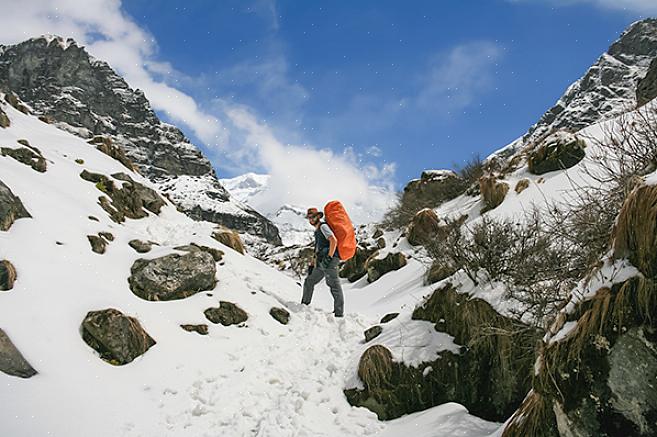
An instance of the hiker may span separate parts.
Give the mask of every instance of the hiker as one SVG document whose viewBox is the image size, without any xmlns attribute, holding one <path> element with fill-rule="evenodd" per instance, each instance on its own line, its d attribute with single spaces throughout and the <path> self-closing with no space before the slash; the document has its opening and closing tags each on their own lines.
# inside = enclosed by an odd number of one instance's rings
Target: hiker
<svg viewBox="0 0 657 437">
<path fill-rule="evenodd" d="M 315 227 L 315 251 L 313 259 L 309 268 L 309 273 L 304 282 L 303 291 L 302 304 L 310 305 L 315 285 L 325 278 L 326 282 L 329 287 L 334 300 L 334 311 L 333 313 L 335 317 L 343 317 L 344 313 L 344 301 L 342 289 L 338 276 L 338 272 L 337 268 L 340 261 L 338 250 L 338 241 L 332 230 L 328 224 L 321 220 L 325 214 L 315 208 L 308 208 L 306 217 L 311 225 Z"/>
</svg>

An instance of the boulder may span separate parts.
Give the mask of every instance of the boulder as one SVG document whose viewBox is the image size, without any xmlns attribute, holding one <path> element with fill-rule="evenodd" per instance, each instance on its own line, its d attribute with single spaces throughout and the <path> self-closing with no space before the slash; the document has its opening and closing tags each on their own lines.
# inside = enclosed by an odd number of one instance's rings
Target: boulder
<svg viewBox="0 0 657 437">
<path fill-rule="evenodd" d="M 382 327 L 378 325 L 376 325 L 364 331 L 365 342 L 367 343 L 378 336 L 382 333 Z"/>
<path fill-rule="evenodd" d="M 202 251 L 188 253 L 184 255 L 172 254 L 150 260 L 139 259 L 134 262 L 129 279 L 130 287 L 134 294 L 146 300 L 153 301 L 161 301 L 182 299 L 202 291 L 214 289 L 216 270 L 215 262 L 211 255 Z"/>
<path fill-rule="evenodd" d="M 426 208 L 416 213 L 409 226 L 407 234 L 407 238 L 410 244 L 414 246 L 428 244 L 436 238 L 440 228 L 439 220 L 435 212 L 432 209 Z"/>
<path fill-rule="evenodd" d="M 0 329 L 0 371 L 9 375 L 24 378 L 30 378 L 38 373 L 23 356 L 10 339 L 4 330 Z"/>
<path fill-rule="evenodd" d="M 219 228 L 212 234 L 212 238 L 225 245 L 240 253 L 240 254 L 244 254 L 245 252 L 244 246 L 238 233 L 232 230 L 225 228 Z"/>
<path fill-rule="evenodd" d="M 347 278 L 350 282 L 354 282 L 367 274 L 367 263 L 370 258 L 378 253 L 378 249 L 374 248 L 365 248 L 358 246 L 355 255 L 344 263 L 340 269 L 339 276 L 343 278 Z"/>
<path fill-rule="evenodd" d="M 373 239 L 377 239 L 383 236 L 384 233 L 383 233 L 382 229 L 378 228 L 377 228 L 374 233 L 372 237 Z"/>
<path fill-rule="evenodd" d="M 34 170 L 42 173 L 47 171 L 47 164 L 45 158 L 39 154 L 35 153 L 32 149 L 25 147 L 16 148 L 2 147 L 0 149 L 0 155 L 5 156 L 9 156 L 17 161 L 30 167 Z"/>
<path fill-rule="evenodd" d="M 528 160 L 528 166 L 529 170 L 532 174 L 539 175 L 558 170 L 568 169 L 580 162 L 585 157 L 585 149 L 586 145 L 585 141 L 570 133 L 560 131 L 545 138 L 530 154 Z"/>
<path fill-rule="evenodd" d="M 139 253 L 145 253 L 149 252 L 152 248 L 152 244 L 149 242 L 143 241 L 138 239 L 134 239 L 129 241 L 129 246 Z"/>
<path fill-rule="evenodd" d="M 0 260 L 0 291 L 4 291 L 11 290 L 17 277 L 16 271 L 13 265 L 7 260 Z"/>
<path fill-rule="evenodd" d="M 369 260 L 367 264 L 367 279 L 370 283 L 375 281 L 385 274 L 392 271 L 400 269 L 407 264 L 407 260 L 405 254 L 399 253 L 389 253 L 384 259 L 378 259 L 374 258 Z"/>
<path fill-rule="evenodd" d="M 9 188 L 0 180 L 0 231 L 7 231 L 16 220 L 22 218 L 31 218 L 31 216 L 24 207 L 19 197 L 15 196 Z"/>
<path fill-rule="evenodd" d="M 98 150 L 107 155 L 118 161 L 128 169 L 132 171 L 136 171 L 136 168 L 129 158 L 125 154 L 124 150 L 119 146 L 113 145 L 111 139 L 108 137 L 100 136 L 96 136 L 89 140 L 89 144 L 95 145 Z"/>
<path fill-rule="evenodd" d="M 190 332 L 195 332 L 201 335 L 208 335 L 209 331 L 208 329 L 208 325 L 204 324 L 184 324 L 180 325 L 183 330 Z"/>
<path fill-rule="evenodd" d="M 9 118 L 3 109 L 0 106 L 0 127 L 2 128 L 6 128 L 10 126 L 10 120 Z"/>
<path fill-rule="evenodd" d="M 249 318 L 246 312 L 233 303 L 225 301 L 220 301 L 220 306 L 206 309 L 204 313 L 207 319 L 213 323 L 217 324 L 220 323 L 225 326 L 244 323 Z"/>
<path fill-rule="evenodd" d="M 100 236 L 96 235 L 88 235 L 87 237 L 90 243 L 93 252 L 100 254 L 104 254 L 106 250 L 107 242 L 105 239 Z"/>
<path fill-rule="evenodd" d="M 290 313 L 286 310 L 282 308 L 278 307 L 275 307 L 271 308 L 269 313 L 273 318 L 279 322 L 284 325 L 288 325 L 290 318 Z"/>
<path fill-rule="evenodd" d="M 493 175 L 489 175 L 487 176 L 482 176 L 479 180 L 480 191 L 484 204 L 484 208 L 482 209 L 482 213 L 492 210 L 501 204 L 504 200 L 509 189 L 509 185 L 505 182 L 498 181 L 497 177 Z"/>
<path fill-rule="evenodd" d="M 381 324 L 387 323 L 396 318 L 399 316 L 399 313 L 391 313 L 384 315 L 380 321 Z"/>
<path fill-rule="evenodd" d="M 376 244 L 379 249 L 382 249 L 386 247 L 386 242 L 384 238 L 383 237 L 379 237 L 376 241 Z"/>
<path fill-rule="evenodd" d="M 156 344 L 155 340 L 149 336 L 136 318 L 130 317 L 115 309 L 111 308 L 102 310 L 88 312 L 81 325 L 82 339 L 92 348 L 97 351 L 102 359 L 114 365 L 123 365 L 129 363 L 139 356 L 144 354 L 150 347 Z"/>
</svg>

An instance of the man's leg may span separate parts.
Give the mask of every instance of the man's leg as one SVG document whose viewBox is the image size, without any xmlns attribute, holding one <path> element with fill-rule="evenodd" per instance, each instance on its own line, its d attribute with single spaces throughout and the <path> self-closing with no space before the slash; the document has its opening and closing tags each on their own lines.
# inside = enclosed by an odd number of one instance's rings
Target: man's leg
<svg viewBox="0 0 657 437">
<path fill-rule="evenodd" d="M 344 314 L 344 300 L 342 288 L 339 280 L 337 267 L 339 263 L 339 258 L 333 258 L 330 263 L 328 268 L 324 272 L 326 282 L 329 287 L 334 300 L 334 313 L 336 317 L 342 317 Z"/>
<path fill-rule="evenodd" d="M 301 303 L 308 305 L 311 301 L 315 285 L 324 277 L 324 273 L 319 267 L 315 266 L 310 274 L 306 278 L 304 282 L 303 290 L 303 294 Z"/>
</svg>

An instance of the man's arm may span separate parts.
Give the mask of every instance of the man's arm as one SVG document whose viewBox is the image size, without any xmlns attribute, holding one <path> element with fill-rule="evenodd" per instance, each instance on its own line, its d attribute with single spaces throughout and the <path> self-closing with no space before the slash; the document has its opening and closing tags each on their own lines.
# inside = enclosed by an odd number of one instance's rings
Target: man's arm
<svg viewBox="0 0 657 437">
<path fill-rule="evenodd" d="M 328 237 L 329 243 L 329 249 L 328 254 L 329 258 L 333 257 L 337 246 L 337 241 L 336 236 L 332 235 Z"/>
</svg>

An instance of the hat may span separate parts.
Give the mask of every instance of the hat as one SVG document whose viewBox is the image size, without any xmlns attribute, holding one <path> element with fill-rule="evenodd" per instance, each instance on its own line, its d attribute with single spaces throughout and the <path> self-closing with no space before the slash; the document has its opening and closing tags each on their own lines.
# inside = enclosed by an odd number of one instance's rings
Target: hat
<svg viewBox="0 0 657 437">
<path fill-rule="evenodd" d="M 319 212 L 317 208 L 308 208 L 306 216 L 306 218 L 309 218 L 313 216 L 319 216 L 321 219 L 324 215 L 323 212 L 320 211 Z"/>
</svg>

